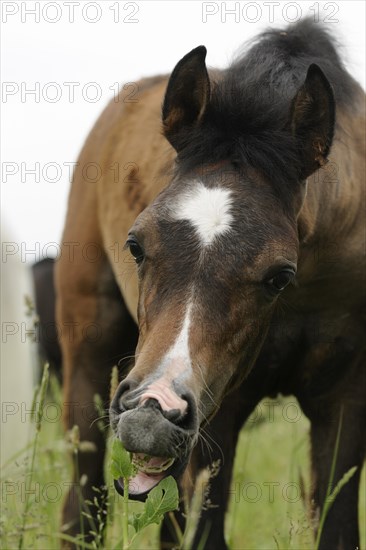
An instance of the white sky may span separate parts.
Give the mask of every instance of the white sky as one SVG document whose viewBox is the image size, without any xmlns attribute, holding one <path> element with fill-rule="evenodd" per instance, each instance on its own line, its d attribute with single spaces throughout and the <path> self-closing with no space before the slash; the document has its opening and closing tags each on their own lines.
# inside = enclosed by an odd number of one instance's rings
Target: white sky
<svg viewBox="0 0 366 550">
<path fill-rule="evenodd" d="M 60 242 L 70 181 L 68 163 L 76 162 L 78 153 L 90 128 L 114 92 L 109 88 L 116 83 L 133 82 L 143 76 L 171 71 L 178 60 L 195 46 L 203 43 L 208 49 L 207 63 L 211 66 L 225 66 L 242 43 L 270 25 L 285 26 L 287 21 L 307 16 L 316 17 L 337 35 L 345 47 L 345 60 L 350 71 L 365 88 L 365 5 L 364 1 L 310 2 L 259 2 L 142 1 L 130 2 L 102 1 L 16 2 L 2 0 L 1 58 L 2 64 L 2 208 L 6 239 L 15 242 L 22 260 L 35 261 L 35 254 L 27 254 L 27 250 L 36 249 L 41 257 L 47 253 L 54 254 L 55 250 L 46 243 Z M 34 167 L 39 162 L 40 181 L 25 171 Z M 25 92 L 38 86 L 40 91 L 39 101 Z M 87 85 L 96 82 L 101 94 L 100 100 L 92 102 L 96 88 Z M 70 101 L 70 86 L 64 82 L 76 82 L 74 102 Z M 237 8 L 237 16 L 227 13 L 225 22 L 225 3 L 227 10 Z M 61 94 L 60 100 L 51 102 L 57 89 Z M 39 12 L 39 21 L 29 12 L 33 8 Z M 47 170 L 47 163 L 56 163 L 60 166 L 58 174 L 52 164 Z M 74 22 L 69 21 L 73 8 Z M 100 18 L 95 24 L 89 21 Z M 123 19 L 134 19 L 134 23 Z"/>
</svg>

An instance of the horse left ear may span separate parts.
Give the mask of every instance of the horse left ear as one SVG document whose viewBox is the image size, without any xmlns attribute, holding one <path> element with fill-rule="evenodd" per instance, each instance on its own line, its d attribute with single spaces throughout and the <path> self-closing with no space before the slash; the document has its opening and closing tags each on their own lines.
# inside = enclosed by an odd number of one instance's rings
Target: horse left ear
<svg viewBox="0 0 366 550">
<path fill-rule="evenodd" d="M 305 81 L 293 99 L 291 113 L 291 127 L 292 133 L 297 139 L 299 152 L 302 158 L 302 168 L 300 177 L 303 181 L 315 171 L 326 163 L 333 137 L 335 120 L 335 101 L 332 87 L 324 74 L 318 65 L 312 63 L 308 69 Z"/>
<path fill-rule="evenodd" d="M 201 119 L 204 113 L 210 97 L 210 82 L 205 62 L 207 50 L 204 46 L 199 46 L 190 52 L 180 60 L 174 69 L 169 80 L 164 100 L 162 111 L 163 128 L 164 134 L 177 151 L 179 148 L 179 135 L 182 129 L 197 124 Z"/>
</svg>

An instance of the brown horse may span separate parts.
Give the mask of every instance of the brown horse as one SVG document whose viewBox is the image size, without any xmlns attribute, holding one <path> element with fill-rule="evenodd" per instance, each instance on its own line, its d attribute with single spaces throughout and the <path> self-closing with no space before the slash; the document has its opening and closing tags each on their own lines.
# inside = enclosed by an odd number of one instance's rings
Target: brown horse
<svg viewBox="0 0 366 550">
<path fill-rule="evenodd" d="M 266 32 L 226 70 L 207 72 L 203 45 L 193 50 L 178 63 L 169 79 L 164 76 L 140 81 L 137 103 L 123 95 L 107 107 L 88 138 L 76 167 L 56 280 L 58 323 L 62 329 L 66 414 L 66 428 L 78 423 L 82 439 L 94 443 L 94 453 L 80 453 L 79 474 L 88 476 L 82 490 L 85 498 L 93 496 L 92 485 L 103 485 L 104 437 L 93 420 L 98 415 L 91 405 L 96 392 L 107 402 L 111 365 L 135 352 L 133 368 L 121 383 L 111 403 L 111 422 L 116 434 L 138 462 L 140 452 L 151 457 L 131 481 L 130 493 L 140 499 L 168 473 L 180 480 L 188 464 L 192 482 L 200 469 L 223 456 L 220 473 L 212 480 L 210 498 L 215 506 L 203 511 L 196 538 L 197 542 L 208 525 L 207 549 L 225 549 L 224 520 L 236 443 L 242 425 L 263 396 L 295 395 L 311 424 L 314 518 L 324 502 L 341 414 L 343 418 L 334 484 L 353 466 L 359 467 L 350 481 L 343 487 L 329 513 L 322 532 L 320 548 L 355 549 L 359 544 L 357 509 L 359 479 L 365 453 L 365 328 L 363 283 L 365 138 L 364 92 L 343 67 L 331 38 L 321 26 L 306 20 L 287 29 Z M 80 532 L 77 492 L 74 488 L 64 506 L 64 522 L 70 534 Z M 216 443 L 210 453 L 196 444 L 202 426 Z M 175 543 L 166 522 L 162 534 L 163 543 Z"/>
</svg>

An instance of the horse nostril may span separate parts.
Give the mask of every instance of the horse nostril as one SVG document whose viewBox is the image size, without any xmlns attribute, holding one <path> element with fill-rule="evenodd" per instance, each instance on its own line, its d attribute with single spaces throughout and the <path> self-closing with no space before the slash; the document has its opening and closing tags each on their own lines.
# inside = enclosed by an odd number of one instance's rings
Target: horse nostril
<svg viewBox="0 0 366 550">
<path fill-rule="evenodd" d="M 185 413 L 183 413 L 178 409 L 174 409 L 167 411 L 163 411 L 163 413 L 164 417 L 168 419 L 170 422 L 174 423 L 178 423 L 185 415 Z"/>
<path fill-rule="evenodd" d="M 182 396 L 183 401 L 185 401 L 187 405 L 184 411 L 178 408 L 170 409 L 163 408 L 161 404 L 157 399 L 150 397 L 143 402 L 143 408 L 148 408 L 156 410 L 160 412 L 162 416 L 170 422 L 184 429 L 191 429 L 195 424 L 195 420 L 196 416 L 194 410 L 193 404 L 190 398 L 186 396 Z"/>
<path fill-rule="evenodd" d="M 181 398 L 187 403 L 187 407 L 183 415 L 179 410 L 180 415 L 174 422 L 182 428 L 186 430 L 193 431 L 198 429 L 197 424 L 197 418 L 198 420 L 197 411 L 197 407 L 192 393 L 188 392 L 184 394 L 181 394 Z"/>
<path fill-rule="evenodd" d="M 131 407 L 130 400 L 131 402 L 131 393 L 134 389 L 138 387 L 139 383 L 132 379 L 126 379 L 120 383 L 115 394 L 111 403 L 111 407 L 115 412 L 119 414 L 127 409 Z"/>
<path fill-rule="evenodd" d="M 186 413 L 181 413 L 183 412 L 178 409 L 173 409 L 167 410 L 163 409 L 161 405 L 157 399 L 151 398 L 149 398 L 144 402 L 143 407 L 146 407 L 158 410 L 166 419 L 173 423 L 177 423 L 184 415 Z"/>
<path fill-rule="evenodd" d="M 182 420 L 186 415 L 186 411 L 183 412 L 179 409 L 163 409 L 163 408 L 157 399 L 152 398 L 154 397 L 150 397 L 143 402 L 143 407 L 157 410 L 168 420 L 174 424 L 179 424 L 180 420 Z"/>
<path fill-rule="evenodd" d="M 162 408 L 158 400 L 153 398 L 149 398 L 143 403 L 143 407 L 147 407 L 159 410 L 161 412 L 162 412 Z"/>
</svg>

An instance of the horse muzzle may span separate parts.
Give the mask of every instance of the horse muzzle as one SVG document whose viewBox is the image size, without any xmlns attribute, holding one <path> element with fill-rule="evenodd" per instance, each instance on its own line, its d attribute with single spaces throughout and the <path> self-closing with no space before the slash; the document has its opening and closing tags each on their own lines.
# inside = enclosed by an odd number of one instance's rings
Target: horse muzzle
<svg viewBox="0 0 366 550">
<path fill-rule="evenodd" d="M 121 441 L 126 450 L 132 453 L 132 460 L 137 470 L 137 474 L 129 480 L 129 493 L 132 499 L 144 500 L 150 490 L 169 474 L 177 478 L 182 474 L 187 464 L 192 450 L 197 441 L 198 433 L 197 407 L 193 397 L 189 392 L 177 394 L 172 390 L 163 392 L 161 386 L 152 384 L 146 388 L 137 386 L 126 379 L 119 387 L 111 404 L 110 413 L 111 423 L 116 435 Z M 116 490 L 123 495 L 123 482 L 120 478 L 115 482 Z M 176 407 L 170 409 L 168 405 Z"/>
</svg>

